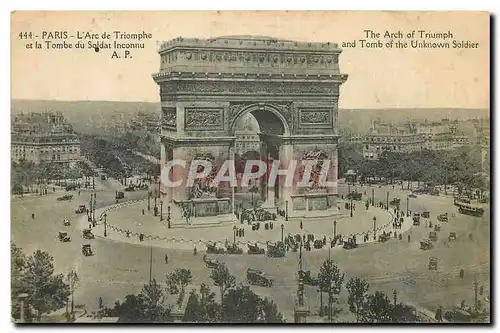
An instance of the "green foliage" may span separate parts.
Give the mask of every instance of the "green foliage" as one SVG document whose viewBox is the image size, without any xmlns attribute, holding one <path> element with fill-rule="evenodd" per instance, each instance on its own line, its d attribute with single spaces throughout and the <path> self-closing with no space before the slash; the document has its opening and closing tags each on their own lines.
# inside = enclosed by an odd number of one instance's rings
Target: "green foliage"
<svg viewBox="0 0 500 333">
<path fill-rule="evenodd" d="M 54 274 L 53 258 L 47 253 L 39 250 L 29 257 L 25 258 L 21 250 L 11 243 L 12 264 L 13 268 L 12 275 L 12 296 L 14 300 L 22 293 L 27 293 L 26 303 L 32 306 L 36 312 L 36 317 L 38 321 L 41 319 L 42 314 L 51 312 L 61 308 L 66 304 L 70 292 L 69 287 L 64 281 L 64 276 L 61 274 Z"/>
<path fill-rule="evenodd" d="M 339 268 L 332 260 L 328 259 L 329 260 L 325 260 L 320 268 L 318 275 L 318 285 L 321 292 L 326 292 L 328 295 L 328 303 L 332 319 L 340 312 L 339 308 L 333 306 L 333 304 L 338 304 L 338 295 L 340 294 L 344 280 L 345 273 L 341 273 Z"/>
<path fill-rule="evenodd" d="M 184 296 L 185 288 L 193 279 L 191 271 L 189 269 L 181 268 L 182 269 L 176 268 L 174 272 L 167 274 L 166 280 L 169 290 L 171 294 L 179 294 L 179 303 L 182 303 L 182 299 Z"/>
<path fill-rule="evenodd" d="M 215 293 L 211 292 L 209 288 L 203 283 L 200 287 L 200 294 L 198 295 L 194 290 L 190 293 L 188 303 L 187 302 L 185 313 L 183 318 L 183 322 L 207 322 L 214 323 L 219 321 L 221 308 L 219 304 L 215 300 Z"/>
<path fill-rule="evenodd" d="M 210 277 L 214 282 L 215 285 L 219 287 L 221 299 L 221 303 L 224 304 L 224 296 L 227 290 L 235 286 L 235 276 L 231 275 L 227 267 L 224 263 L 219 263 L 217 267 L 212 270 Z"/>
<path fill-rule="evenodd" d="M 356 316 L 356 320 L 359 322 L 361 318 L 364 314 L 366 310 L 367 306 L 367 293 L 369 289 L 369 284 L 365 280 L 358 278 L 352 278 L 347 282 L 346 287 L 349 293 L 348 300 L 349 310 Z"/>
<path fill-rule="evenodd" d="M 104 316 L 111 316 L 119 318 L 119 322 L 126 323 L 157 323 L 168 322 L 169 319 L 170 309 L 165 306 L 165 295 L 161 287 L 154 278 L 149 284 L 144 285 L 140 293 L 136 295 L 132 294 L 126 295 L 123 303 L 116 301 L 113 309 L 103 309 L 102 314 Z"/>
</svg>

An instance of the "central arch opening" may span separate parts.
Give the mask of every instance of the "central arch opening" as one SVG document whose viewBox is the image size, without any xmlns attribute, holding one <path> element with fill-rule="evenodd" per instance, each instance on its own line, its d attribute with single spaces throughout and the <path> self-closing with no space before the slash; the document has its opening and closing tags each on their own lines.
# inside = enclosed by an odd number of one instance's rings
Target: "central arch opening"
<svg viewBox="0 0 500 333">
<path fill-rule="evenodd" d="M 238 115 L 232 127 L 232 134 L 236 137 L 235 148 L 235 168 L 239 185 L 234 190 L 234 195 L 235 205 L 240 212 L 243 209 L 257 209 L 264 206 L 275 211 L 276 204 L 279 200 L 279 185 L 277 181 L 273 189 L 268 189 L 267 184 L 269 170 L 274 160 L 279 160 L 279 144 L 276 139 L 289 133 L 288 129 L 288 125 L 279 113 L 272 106 L 254 105 L 256 106 L 246 108 Z M 241 187 L 241 182 L 247 161 L 256 160 L 264 161 L 268 167 L 266 174 L 256 179 L 251 179 L 247 187 Z M 251 172 L 257 172 L 258 167 L 254 167 Z"/>
</svg>

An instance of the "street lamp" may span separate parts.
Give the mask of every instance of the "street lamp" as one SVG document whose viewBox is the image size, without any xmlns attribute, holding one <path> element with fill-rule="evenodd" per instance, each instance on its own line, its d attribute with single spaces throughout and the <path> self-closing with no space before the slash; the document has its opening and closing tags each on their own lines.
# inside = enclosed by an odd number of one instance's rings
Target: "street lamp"
<svg viewBox="0 0 500 333">
<path fill-rule="evenodd" d="M 353 217 L 353 199 L 351 195 L 350 202 L 350 217 Z"/>
<path fill-rule="evenodd" d="M 373 226 L 374 240 L 376 240 L 376 217 L 373 217 Z"/>
<path fill-rule="evenodd" d="M 285 203 L 285 221 L 288 221 L 288 200 L 286 200 Z"/>
<path fill-rule="evenodd" d="M 372 188 L 372 206 L 374 206 L 374 188 Z"/>
<path fill-rule="evenodd" d="M 336 238 L 337 228 L 337 221 L 334 221 L 333 224 L 334 229 L 333 230 L 334 235 L 334 239 Z"/>
<path fill-rule="evenodd" d="M 148 191 L 148 210 L 149 212 L 151 207 L 150 206 L 151 192 L 152 191 Z"/>
<path fill-rule="evenodd" d="M 104 218 L 104 237 L 107 237 L 107 215 L 105 212 L 103 216 Z"/>
<path fill-rule="evenodd" d="M 236 226 L 233 226 L 233 243 L 236 244 Z"/>
<path fill-rule="evenodd" d="M 396 306 L 397 302 L 397 291 L 395 290 L 394 289 L 393 294 L 394 306 Z"/>
<path fill-rule="evenodd" d="M 22 293 L 18 295 L 18 298 L 20 302 L 20 322 L 23 323 L 25 322 L 25 300 L 29 295 L 26 293 Z"/>
<path fill-rule="evenodd" d="M 284 241 L 284 226 L 285 225 L 281 224 L 281 240 L 283 244 Z"/>
<path fill-rule="evenodd" d="M 170 204 L 167 208 L 167 216 L 168 228 L 171 228 L 171 209 Z"/>
<path fill-rule="evenodd" d="M 389 192 L 387 192 L 386 197 L 386 209 L 389 210 Z"/>
<path fill-rule="evenodd" d="M 163 201 L 160 201 L 160 222 L 163 221 L 162 210 L 163 205 Z"/>
<path fill-rule="evenodd" d="M 407 196 L 406 214 L 408 217 L 409 211 L 409 196 Z"/>
</svg>

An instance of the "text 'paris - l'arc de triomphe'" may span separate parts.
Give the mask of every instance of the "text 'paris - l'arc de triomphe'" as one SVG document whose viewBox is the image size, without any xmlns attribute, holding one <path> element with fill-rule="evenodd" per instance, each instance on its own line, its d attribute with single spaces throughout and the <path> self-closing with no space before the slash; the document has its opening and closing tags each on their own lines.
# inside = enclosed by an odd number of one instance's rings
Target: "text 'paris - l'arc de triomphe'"
<svg viewBox="0 0 500 333">
<path fill-rule="evenodd" d="M 347 75 L 339 72 L 339 57 L 341 50 L 336 43 L 314 43 L 279 40 L 269 37 L 230 36 L 210 39 L 177 38 L 163 43 L 158 51 L 161 59 L 160 71 L 152 76 L 160 88 L 161 104 L 161 170 L 168 160 L 177 159 L 184 160 L 188 163 L 194 159 L 210 160 L 219 167 L 227 159 L 233 159 L 235 139 L 235 126 L 240 118 L 250 112 L 260 124 L 261 159 L 279 159 L 281 164 L 287 166 L 290 160 L 319 159 L 330 159 L 327 181 L 337 180 L 337 154 L 338 134 L 337 130 L 339 86 L 347 80 Z M 263 181 L 259 192 L 267 207 L 282 209 L 286 208 L 291 214 L 295 211 L 325 210 L 336 205 L 337 187 L 320 188 L 313 186 L 309 188 L 286 187 L 278 183 L 272 189 Z M 177 187 L 161 186 L 161 200 L 174 208 L 183 207 L 188 203 L 193 206 L 197 216 L 231 213 L 235 208 L 230 192 L 235 190 L 228 186 L 215 191 L 199 186 L 195 191 L 185 186 Z M 174 169 L 174 172 L 187 173 L 186 169 Z M 176 176 L 186 179 L 186 174 Z"/>
</svg>

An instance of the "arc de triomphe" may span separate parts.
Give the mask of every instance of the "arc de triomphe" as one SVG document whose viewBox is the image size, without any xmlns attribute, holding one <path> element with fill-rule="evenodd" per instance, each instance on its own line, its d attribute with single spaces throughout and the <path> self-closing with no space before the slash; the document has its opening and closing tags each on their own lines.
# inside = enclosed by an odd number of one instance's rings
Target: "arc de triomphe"
<svg viewBox="0 0 500 333">
<path fill-rule="evenodd" d="M 235 125 L 242 116 L 250 112 L 259 122 L 262 145 L 262 159 L 279 159 L 281 164 L 287 166 L 290 160 L 301 160 L 320 155 L 331 160 L 328 181 L 337 179 L 337 154 L 338 134 L 337 129 L 339 86 L 347 80 L 347 75 L 339 72 L 339 57 L 341 50 L 336 43 L 311 43 L 252 36 L 229 36 L 210 39 L 178 38 L 163 43 L 158 51 L 161 59 L 160 71 L 152 76 L 160 88 L 161 104 L 161 156 L 162 170 L 167 161 L 174 159 L 192 160 L 201 158 L 210 159 L 218 165 L 233 157 L 235 138 Z M 292 216 L 294 212 L 328 209 L 333 206 L 337 196 L 336 186 L 321 189 L 286 187 L 277 183 L 273 189 L 264 185 L 260 193 L 266 201 L 266 206 L 287 209 Z M 162 200 L 174 209 L 187 203 L 195 205 L 199 215 L 230 213 L 233 208 L 230 188 L 219 188 L 216 193 L 204 195 L 203 189 L 195 191 L 185 186 L 170 188 L 161 186 Z M 178 174 L 187 170 L 176 170 Z"/>
</svg>

